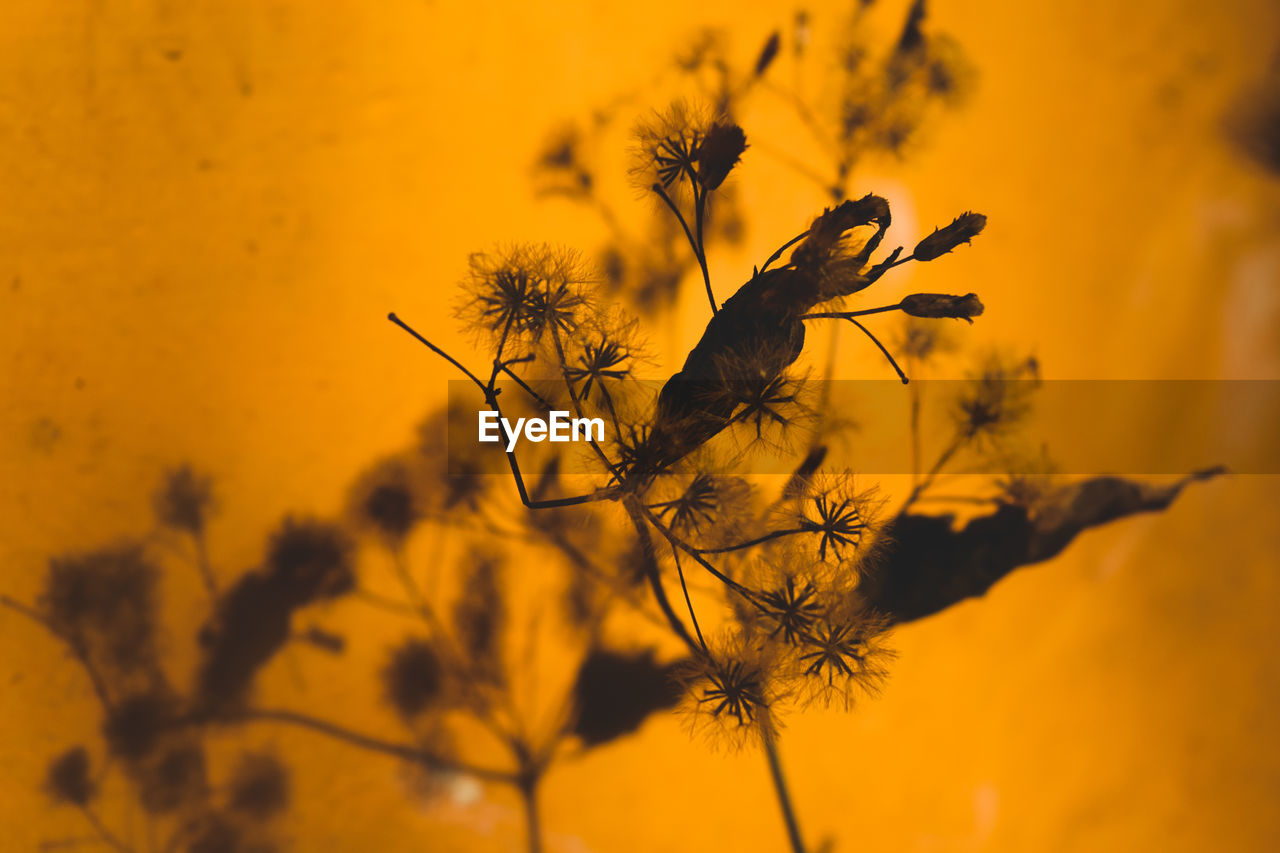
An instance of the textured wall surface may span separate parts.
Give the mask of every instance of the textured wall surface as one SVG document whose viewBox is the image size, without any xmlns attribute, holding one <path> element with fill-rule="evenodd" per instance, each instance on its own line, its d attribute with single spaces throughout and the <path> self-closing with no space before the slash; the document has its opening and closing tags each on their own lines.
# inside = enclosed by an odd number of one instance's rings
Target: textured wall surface
<svg viewBox="0 0 1280 853">
<path fill-rule="evenodd" d="M 266 530 L 286 511 L 332 513 L 365 463 L 409 440 L 418 417 L 445 396 L 444 369 L 383 319 L 394 308 L 458 353 L 474 352 L 449 313 L 470 251 L 513 239 L 594 245 L 602 234 L 581 210 L 533 197 L 528 166 L 551 126 L 627 90 L 637 113 L 654 106 L 646 85 L 684 37 L 701 25 L 722 25 L 745 57 L 791 12 L 726 3 L 565 4 L 248 0 L 71 0 L 0 6 L 0 593 L 31 602 L 49 556 L 148 531 L 149 494 L 164 468 L 188 459 L 215 473 L 222 507 L 211 531 L 214 562 L 230 575 L 257 564 Z M 844 850 L 993 851 L 1269 851 L 1280 837 L 1280 663 L 1280 530 L 1275 479 L 1240 476 L 1198 486 L 1168 511 L 1089 533 L 1066 556 L 1010 577 L 988 596 L 897 632 L 898 661 L 884 696 L 848 714 L 815 711 L 789 719 L 783 752 L 806 833 Z M 1239 94 L 1265 77 L 1280 44 L 1280 8 L 1269 2 L 937 2 L 930 20 L 960 42 L 979 73 L 967 106 L 937 121 L 908 158 L 867 162 L 854 186 L 890 194 L 905 243 L 966 208 L 982 209 L 992 224 L 976 246 L 925 272 L 906 271 L 894 288 L 981 293 L 989 312 L 968 334 L 977 343 L 1033 350 L 1049 378 L 1280 378 L 1280 176 L 1243 157 L 1223 129 Z M 549 850 L 781 850 L 785 842 L 762 756 L 709 751 L 672 717 L 656 716 L 637 735 L 556 768 L 542 793 Z M 443 803 L 418 796 L 397 764 L 291 729 L 263 727 L 246 736 L 289 757 L 297 779 L 283 834 L 304 851 L 520 849 L 519 802 L 499 789 Z M 0 849 L 20 851 L 83 832 L 75 810 L 54 807 L 40 787 L 50 755 L 97 737 L 97 711 L 80 670 L 36 624 L 0 609 Z M 332 710 L 363 730 L 393 727 L 372 680 L 390 630 L 384 616 L 344 602 L 329 617 L 346 627 L 351 648 L 343 664 L 301 653 L 283 655 L 261 679 L 267 697 Z M 823 206 L 823 195 L 764 154 L 779 107 L 767 103 L 741 119 L 755 142 L 737 182 L 754 219 L 747 248 L 711 255 L 722 282 L 742 276 Z M 201 594 L 194 577 L 165 578 L 166 635 L 176 667 L 190 661 Z M 657 347 L 662 373 L 697 339 L 706 308 L 691 297 Z M 145 851 L 143 821 L 121 790 L 110 789 L 100 811 Z M 846 375 L 885 376 L 873 354 L 859 349 Z"/>
</svg>

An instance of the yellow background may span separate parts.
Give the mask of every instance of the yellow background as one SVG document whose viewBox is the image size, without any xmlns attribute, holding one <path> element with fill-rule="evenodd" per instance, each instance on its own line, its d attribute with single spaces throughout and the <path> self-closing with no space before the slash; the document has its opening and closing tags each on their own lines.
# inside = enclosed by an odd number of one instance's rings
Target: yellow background
<svg viewBox="0 0 1280 853">
<path fill-rule="evenodd" d="M 212 530 L 214 560 L 227 574 L 255 565 L 265 533 L 284 511 L 335 512 L 351 479 L 371 458 L 405 443 L 428 404 L 443 398 L 445 371 L 383 319 L 394 308 L 447 346 L 469 352 L 448 312 L 469 251 L 516 238 L 592 245 L 601 235 L 578 210 L 532 198 L 528 165 L 550 126 L 647 80 L 698 25 L 724 25 L 745 59 L 792 12 L 720 2 L 647 4 L 176 0 L 15 2 L 0 8 L 0 590 L 30 602 L 48 556 L 147 530 L 148 495 L 164 467 L 188 459 L 216 473 L 223 508 Z M 1274 480 L 1241 477 L 1197 487 L 1168 512 L 1089 533 L 1060 560 L 1014 575 L 989 596 L 897 633 L 900 658 L 885 696 L 850 715 L 815 712 L 790 718 L 782 749 L 805 833 L 848 851 L 1266 851 L 1280 839 L 1277 632 L 1280 545 Z M 868 163 L 853 190 L 890 192 L 903 243 L 972 206 L 992 222 L 971 250 L 897 280 L 893 287 L 980 292 L 989 312 L 968 334 L 973 341 L 1033 348 L 1049 378 L 1274 378 L 1280 375 L 1280 182 L 1241 158 L 1222 135 L 1222 117 L 1236 94 L 1265 73 L 1280 35 L 1280 8 L 1270 2 L 937 2 L 931 25 L 955 35 L 979 70 L 978 86 L 965 110 L 938 120 L 908 161 Z M 785 839 L 760 755 L 715 755 L 662 716 L 636 736 L 554 769 L 543 796 L 550 850 L 781 850 Z M 394 763 L 279 728 L 254 735 L 288 754 L 299 775 L 286 829 L 300 851 L 519 849 L 517 802 L 505 793 L 447 808 L 413 797 Z M 96 712 L 80 672 L 38 628 L 3 610 L 0 628 L 0 848 L 20 851 L 80 831 L 74 811 L 53 809 L 38 787 L 48 758 L 74 741 L 95 742 Z M 388 630 L 379 618 L 354 608 L 336 614 L 356 637 L 346 665 L 293 657 L 273 663 L 264 690 L 310 695 L 354 724 L 395 731 L 371 684 Z M 736 178 L 754 221 L 750 251 L 711 256 L 722 292 L 821 207 L 821 194 L 751 152 Z M 200 592 L 190 577 L 167 580 L 169 635 L 178 660 L 189 657 Z M 706 317 L 693 301 L 659 353 L 687 350 Z M 883 367 L 865 352 L 849 374 L 881 376 Z M 744 118 L 749 135 L 768 136 L 768 111 Z M 103 813 L 130 824 L 121 800 Z"/>
</svg>

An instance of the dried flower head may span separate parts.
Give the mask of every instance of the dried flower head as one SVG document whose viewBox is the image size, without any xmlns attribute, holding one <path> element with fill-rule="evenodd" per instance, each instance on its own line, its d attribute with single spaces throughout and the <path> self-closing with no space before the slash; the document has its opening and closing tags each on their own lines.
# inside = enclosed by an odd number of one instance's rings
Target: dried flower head
<svg viewBox="0 0 1280 853">
<path fill-rule="evenodd" d="M 59 633 L 80 643 L 101 664 L 125 672 L 145 669 L 154 661 L 158 571 L 148 560 L 139 545 L 125 545 L 51 560 L 41 601 L 42 607 Z"/>
<path fill-rule="evenodd" d="M 998 502 L 1023 508 L 1032 519 L 1036 519 L 1045 505 L 1048 497 L 1060 484 L 1059 476 L 1061 472 L 1057 464 L 1050 455 L 1047 446 L 1042 445 L 1038 452 L 1030 453 L 1013 450 L 1002 455 L 999 461 L 1005 473 L 995 479 L 994 484 L 998 491 L 996 498 Z"/>
<path fill-rule="evenodd" d="M 909 295 L 901 300 L 900 307 L 903 312 L 912 317 L 931 319 L 945 318 L 962 319 L 972 325 L 972 318 L 983 314 L 984 306 L 975 293 L 971 293 L 961 296 L 945 294 L 918 293 Z"/>
<path fill-rule="evenodd" d="M 90 760 L 87 750 L 82 746 L 76 746 L 61 754 L 50 763 L 46 777 L 45 788 L 52 797 L 59 802 L 79 806 L 86 806 L 96 793 L 96 787 L 90 776 Z"/>
<path fill-rule="evenodd" d="M 912 256 L 916 261 L 931 261 L 951 251 L 961 244 L 967 244 L 984 230 L 987 220 L 985 215 L 972 212 L 966 212 L 955 219 L 949 225 L 939 228 L 919 242 L 913 251 Z"/>
<path fill-rule="evenodd" d="M 718 189 L 739 160 L 747 147 L 745 134 L 740 126 L 720 119 L 709 127 L 694 153 L 695 158 L 698 164 L 697 177 L 705 190 L 712 191 Z"/>
<path fill-rule="evenodd" d="M 164 690 L 153 690 L 127 697 L 111 708 L 103 725 L 103 735 L 110 753 L 128 761 L 136 761 L 150 754 L 156 747 L 165 733 L 171 728 L 179 713 L 176 698 Z"/>
<path fill-rule="evenodd" d="M 818 590 L 812 579 L 801 579 L 790 573 L 780 586 L 762 592 L 759 597 L 764 616 L 770 625 L 769 634 L 770 639 L 781 639 L 784 643 L 795 645 L 812 630 L 823 609 Z"/>
<path fill-rule="evenodd" d="M 385 698 L 405 720 L 411 720 L 426 710 L 441 697 L 444 684 L 444 669 L 434 646 L 430 641 L 419 638 L 410 638 L 401 643 L 393 652 L 389 661 L 382 671 Z"/>
<path fill-rule="evenodd" d="M 895 654 L 884 645 L 888 624 L 883 616 L 866 609 L 842 613 L 838 611 L 816 623 L 804 637 L 796 653 L 797 664 L 802 671 L 810 697 L 825 704 L 839 701 L 847 710 L 859 693 L 875 695 L 888 675 L 887 664 Z"/>
<path fill-rule="evenodd" d="M 810 305 L 857 292 L 869 285 L 871 271 L 867 269 L 870 257 L 878 247 L 892 219 L 888 203 L 884 198 L 869 194 L 857 200 L 847 200 L 816 218 L 804 240 L 793 251 L 790 258 L 791 264 L 802 276 L 805 289 L 804 302 Z M 857 238 L 871 225 L 876 229 L 869 237 L 861 241 Z"/>
<path fill-rule="evenodd" d="M 639 482 L 660 474 L 667 460 L 682 453 L 665 433 L 658 433 L 645 423 L 623 423 L 614 440 L 611 454 L 623 479 Z"/>
<path fill-rule="evenodd" d="M 393 457 L 377 463 L 359 479 L 353 488 L 350 503 L 350 513 L 356 524 L 377 534 L 387 546 L 393 549 L 399 549 L 421 517 L 411 482 L 412 478 L 407 463 L 401 458 Z"/>
<path fill-rule="evenodd" d="M 980 369 L 969 377 L 955 403 L 952 413 L 958 435 L 965 441 L 998 441 L 1030 414 L 1034 394 L 1039 386 L 1038 368 L 1034 358 L 1016 361 L 993 354 L 987 358 Z"/>
<path fill-rule="evenodd" d="M 158 521 L 168 527 L 197 536 L 202 535 L 213 505 L 211 477 L 199 474 L 186 464 L 167 472 L 162 486 L 153 497 L 153 505 Z"/>
<path fill-rule="evenodd" d="M 843 562 L 860 548 L 863 542 L 874 530 L 874 518 L 878 508 L 875 490 L 857 491 L 854 487 L 852 474 L 846 474 L 833 477 L 798 503 L 796 526 L 816 540 L 818 561 L 826 561 L 829 553 L 837 562 Z"/>
<path fill-rule="evenodd" d="M 749 645 L 739 636 L 719 644 L 713 649 L 701 652 L 679 668 L 678 675 L 683 685 L 684 702 L 694 728 L 703 730 L 733 747 L 739 747 L 756 740 L 773 738 L 777 734 L 776 701 L 780 698 L 772 653 L 765 647 Z"/>
<path fill-rule="evenodd" d="M 726 117 L 713 118 L 683 101 L 677 101 L 667 111 L 655 114 L 635 127 L 632 175 L 637 186 L 645 189 L 659 187 L 667 192 L 684 185 L 708 192 L 717 190 L 738 162 L 747 147 L 746 136 L 741 127 Z"/>
<path fill-rule="evenodd" d="M 595 182 L 583 152 L 584 136 L 580 127 L 571 123 L 556 129 L 548 138 L 534 165 L 534 176 L 539 182 L 541 192 L 549 194 L 557 193 L 573 197 L 585 198 L 591 195 Z"/>
<path fill-rule="evenodd" d="M 668 189 L 681 182 L 683 176 L 692 181 L 696 179 L 698 147 L 710 122 L 683 101 L 677 101 L 665 112 L 656 112 L 646 121 L 639 123 L 633 131 L 635 145 L 631 171 L 637 186 L 647 189 L 655 184 Z"/>
<path fill-rule="evenodd" d="M 639 347 L 636 343 L 636 321 L 615 316 L 596 320 L 589 331 L 584 329 L 581 335 L 567 346 L 565 373 L 574 384 L 580 399 L 590 401 L 593 390 L 602 404 L 607 400 L 612 403 L 610 388 L 630 378 L 639 355 Z"/>
<path fill-rule="evenodd" d="M 229 780 L 227 805 L 230 810 L 257 821 L 269 820 L 282 812 L 288 807 L 290 796 L 289 775 L 287 769 L 275 756 L 264 753 L 244 753 L 240 758 Z"/>
<path fill-rule="evenodd" d="M 769 36 L 761 50 L 754 67 L 754 75 L 760 77 L 765 73 L 776 57 L 779 51 L 781 40 L 781 34 L 779 30 L 775 30 Z"/>
<path fill-rule="evenodd" d="M 336 597 L 350 591 L 355 583 L 351 543 L 345 532 L 333 523 L 312 519 L 287 517 L 270 539 L 266 564 L 271 577 L 283 585 L 299 606 L 319 599 Z"/>
<path fill-rule="evenodd" d="M 241 853 L 245 839 L 242 829 L 228 816 L 215 813 L 202 815 L 189 831 L 190 839 L 185 849 L 187 853 Z"/>
<path fill-rule="evenodd" d="M 209 789 L 206 758 L 203 748 L 196 741 L 179 739 L 167 743 L 153 755 L 134 767 L 134 774 L 140 788 L 140 800 L 144 809 L 152 814 L 164 814 L 191 807 L 206 798 Z"/>
<path fill-rule="evenodd" d="M 920 318 L 908 316 L 897 338 L 896 347 L 905 358 L 924 363 L 931 361 L 935 356 L 956 350 L 956 342 L 949 335 L 946 325 L 929 322 L 922 322 Z"/>
<path fill-rule="evenodd" d="M 512 246 L 492 253 L 474 253 L 469 260 L 469 274 L 463 286 L 467 296 L 459 310 L 460 317 L 491 335 L 495 350 L 505 351 L 511 345 L 537 346 L 547 334 L 562 339 L 573 334 L 584 320 L 594 313 L 594 307 L 584 287 L 588 280 L 576 253 L 542 244 Z"/>
</svg>

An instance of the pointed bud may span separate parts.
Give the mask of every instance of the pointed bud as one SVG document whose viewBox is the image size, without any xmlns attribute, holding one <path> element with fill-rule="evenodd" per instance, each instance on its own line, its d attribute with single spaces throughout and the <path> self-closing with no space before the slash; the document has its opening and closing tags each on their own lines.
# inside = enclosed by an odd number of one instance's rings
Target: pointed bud
<svg viewBox="0 0 1280 853">
<path fill-rule="evenodd" d="M 763 75 L 776 57 L 778 53 L 780 45 L 780 32 L 775 30 L 770 36 L 766 42 L 757 60 L 755 67 L 755 75 L 758 77 Z"/>
<path fill-rule="evenodd" d="M 984 307 L 976 294 L 971 293 L 961 296 L 942 294 L 918 293 L 909 295 L 902 300 L 899 307 L 908 315 L 920 318 L 948 318 L 963 319 L 972 324 L 972 318 L 983 313 Z"/>
<path fill-rule="evenodd" d="M 744 132 L 737 124 L 717 122 L 708 129 L 704 138 L 698 147 L 695 158 L 698 162 L 698 180 L 706 190 L 715 190 L 720 186 L 736 164 L 747 146 Z"/>
<path fill-rule="evenodd" d="M 968 212 L 958 217 L 949 225 L 936 230 L 918 243 L 913 253 L 914 259 L 918 261 L 931 261 L 950 251 L 963 243 L 967 244 L 985 228 L 987 218 L 983 214 Z"/>
</svg>

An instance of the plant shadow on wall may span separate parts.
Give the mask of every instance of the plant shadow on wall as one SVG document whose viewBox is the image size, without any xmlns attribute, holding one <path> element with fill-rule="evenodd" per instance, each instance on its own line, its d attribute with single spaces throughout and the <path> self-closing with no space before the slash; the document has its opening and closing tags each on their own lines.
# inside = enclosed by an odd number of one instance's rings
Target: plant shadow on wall
<svg viewBox="0 0 1280 853">
<path fill-rule="evenodd" d="M 803 370 L 807 329 L 845 324 L 907 382 L 955 342 L 939 327 L 983 314 L 978 294 L 915 293 L 890 304 L 858 301 L 901 265 L 933 263 L 983 232 L 985 216 L 965 211 L 909 249 L 893 245 L 890 203 L 878 195 L 846 196 L 860 156 L 900 152 L 934 108 L 952 101 L 969 75 L 956 45 L 925 30 L 924 3 L 913 4 L 894 42 L 877 52 L 862 39 L 863 2 L 833 38 L 835 97 L 817 101 L 775 81 L 780 66 L 813 64 L 814 27 L 805 15 L 768 37 L 751 66 L 735 69 L 719 36 L 701 36 L 676 62 L 675 79 L 689 96 L 643 120 L 634 132 L 632 180 L 657 203 L 643 235 L 626 231 L 585 151 L 607 139 L 627 99 L 597 112 L 589 127 L 560 130 L 534 168 L 540 189 L 597 210 L 611 238 L 599 254 L 602 280 L 572 250 L 525 244 L 472 256 L 459 313 L 483 344 L 482 356 L 447 354 L 393 314 L 391 318 L 467 381 L 472 403 L 455 400 L 426 419 L 416 445 L 374 464 L 353 484 L 344 518 L 285 518 L 269 537 L 261 565 L 233 577 L 211 563 L 206 538 L 214 503 L 211 479 L 187 466 L 168 473 L 154 501 L 162 537 L 52 559 L 37 601 L 2 603 L 45 627 L 83 669 L 102 712 L 100 745 L 74 744 L 52 758 L 44 784 L 56 802 L 83 812 L 93 839 L 119 851 L 268 851 L 283 844 L 291 788 L 286 757 L 258 751 L 214 763 L 215 738 L 229 728 L 275 724 L 298 728 L 415 766 L 421 785 L 443 795 L 477 783 L 511 789 L 523 801 L 529 850 L 543 849 L 538 793 L 560 763 L 634 731 L 653 713 L 674 709 L 714 742 L 763 752 L 792 851 L 811 849 L 793 806 L 780 755 L 780 719 L 811 705 L 846 708 L 880 688 L 893 661 L 889 630 L 980 594 L 1017 568 L 1053 558 L 1087 527 L 1165 507 L 1202 471 L 1174 484 L 1055 477 L 1043 457 L 1016 454 L 1018 424 L 1032 405 L 1038 369 L 1030 359 L 984 358 L 953 400 L 929 402 L 948 424 L 949 440 L 925 454 L 921 394 L 908 384 L 916 475 L 910 493 L 893 503 L 825 463 L 853 427 Z M 255 700 L 254 679 L 283 649 L 300 644 L 341 664 L 347 639 L 324 605 L 345 598 L 404 621 L 403 638 L 386 651 L 377 689 L 402 724 L 397 732 L 368 732 L 304 708 L 266 707 Z M 776 154 L 825 197 L 826 210 L 772 242 L 776 247 L 731 294 L 711 276 L 707 258 L 716 241 L 739 242 L 751 218 L 725 179 L 750 173 L 741 158 L 749 150 Z M 208 595 L 195 672 L 177 679 L 162 652 L 157 590 L 164 567 L 180 550 Z M 652 388 L 636 377 L 646 358 L 638 315 L 654 328 L 688 280 L 706 294 L 707 327 L 680 369 Z M 605 437 L 582 444 L 450 445 L 450 436 L 473 435 L 479 408 L 510 420 L 564 411 L 605 423 Z M 753 97 L 779 100 L 823 153 L 814 163 L 793 161 L 734 120 Z M 951 499 L 935 486 L 966 454 L 998 458 L 1008 474 L 960 500 L 967 515 L 921 509 Z M 104 784 L 125 783 L 148 818 L 144 839 L 127 834 L 98 806 Z M 767 485 L 732 472 L 756 453 L 787 460 L 790 475 Z M 874 333 L 883 313 L 904 318 L 889 344 Z M 516 577 L 509 564 L 532 553 L 538 577 Z M 839 339 L 830 336 L 825 361 L 834 364 Z"/>
</svg>

